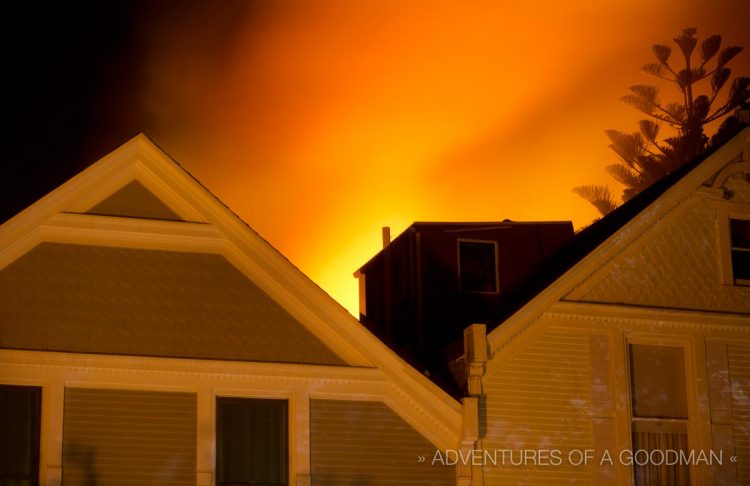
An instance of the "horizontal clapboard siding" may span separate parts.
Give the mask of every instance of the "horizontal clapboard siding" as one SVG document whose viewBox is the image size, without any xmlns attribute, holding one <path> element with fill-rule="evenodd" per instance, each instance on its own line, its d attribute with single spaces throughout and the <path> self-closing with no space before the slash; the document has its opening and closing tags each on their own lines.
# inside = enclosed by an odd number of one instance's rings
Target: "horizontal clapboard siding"
<svg viewBox="0 0 750 486">
<path fill-rule="evenodd" d="M 594 485 L 594 466 L 573 466 L 567 463 L 568 451 L 594 448 L 591 412 L 591 368 L 588 336 L 582 333 L 547 330 L 509 361 L 484 378 L 484 392 L 486 396 L 486 417 L 487 431 L 483 446 L 484 450 L 507 449 L 514 451 L 516 464 L 522 449 L 558 449 L 562 451 L 563 464 L 559 466 L 543 465 L 510 465 L 509 460 L 504 466 L 500 461 L 495 465 L 486 465 L 484 472 L 487 485 L 554 485 L 561 484 Z"/>
<path fill-rule="evenodd" d="M 735 448 L 738 484 L 750 484 L 750 343 L 733 343 L 728 346 L 728 358 L 731 393 L 731 410 L 734 434 L 734 442 Z"/>
<path fill-rule="evenodd" d="M 322 400 L 311 400 L 311 461 L 313 485 L 333 486 L 358 484 L 371 486 L 384 485 L 455 485 L 455 472 L 452 466 L 430 465 L 436 449 L 433 445 L 382 402 Z M 424 463 L 418 462 L 419 455 L 427 457 Z"/>
<path fill-rule="evenodd" d="M 65 390 L 63 448 L 63 481 L 66 486 L 101 484 L 114 484 L 122 486 L 134 486 L 143 484 L 184 486 L 196 484 L 196 395 L 188 393 L 155 392 L 69 388 Z"/>
</svg>

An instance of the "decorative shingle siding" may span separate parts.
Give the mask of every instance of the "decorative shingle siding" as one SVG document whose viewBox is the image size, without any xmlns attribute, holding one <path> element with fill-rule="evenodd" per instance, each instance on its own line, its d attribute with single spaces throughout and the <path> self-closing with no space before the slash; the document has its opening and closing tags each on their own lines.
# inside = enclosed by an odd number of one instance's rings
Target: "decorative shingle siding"
<svg viewBox="0 0 750 486">
<path fill-rule="evenodd" d="M 484 379 L 484 393 L 486 397 L 486 434 L 483 444 L 485 451 L 512 450 L 516 455 L 513 460 L 518 463 L 518 455 L 522 449 L 539 450 L 557 449 L 561 451 L 563 460 L 561 465 L 533 465 L 533 461 L 525 461 L 526 465 L 510 465 L 509 459 L 503 467 L 499 454 L 497 465 L 487 464 L 484 472 L 486 484 L 515 486 L 522 485 L 556 485 L 561 484 L 594 485 L 594 466 L 571 466 L 567 459 L 570 450 L 594 449 L 591 410 L 591 366 L 587 334 L 573 331 L 548 330 L 536 338 L 525 348 Z"/>
<path fill-rule="evenodd" d="M 682 309 L 736 312 L 750 312 L 750 287 L 722 285 L 720 271 L 720 251 L 718 235 L 716 210 L 712 201 L 699 197 L 683 202 L 688 206 L 680 217 L 658 221 L 639 237 L 647 239 L 644 244 L 631 247 L 623 246 L 622 253 L 592 277 L 600 280 L 577 300 L 592 302 L 612 303 Z M 734 193 L 732 203 L 750 202 L 750 184 L 738 175 L 732 175 L 725 186 Z"/>
<path fill-rule="evenodd" d="M 41 243 L 0 272 L 0 347 L 4 348 L 112 354 L 341 365 L 345 363 L 300 323 L 220 255 L 47 243 Z"/>
<path fill-rule="evenodd" d="M 369 486 L 386 485 L 455 485 L 454 467 L 431 464 L 436 448 L 388 407 L 381 402 L 324 400 L 315 400 L 310 401 L 311 419 L 311 448 L 312 484 L 331 486 L 365 485 Z M 419 463 L 419 455 L 427 459 Z"/>
<path fill-rule="evenodd" d="M 177 393 L 67 388 L 65 393 L 63 440 L 63 483 L 67 486 L 80 486 L 116 484 L 122 486 L 161 485 L 168 486 L 190 486 L 196 483 L 196 395 L 188 393 Z"/>
</svg>

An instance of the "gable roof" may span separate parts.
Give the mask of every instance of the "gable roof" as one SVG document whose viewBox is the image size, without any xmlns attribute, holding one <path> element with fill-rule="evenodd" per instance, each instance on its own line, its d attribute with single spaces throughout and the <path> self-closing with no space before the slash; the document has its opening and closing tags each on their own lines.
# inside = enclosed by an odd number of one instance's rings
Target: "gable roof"
<svg viewBox="0 0 750 486">
<path fill-rule="evenodd" d="M 427 410 L 443 424 L 456 425 L 451 433 L 455 433 L 461 420 L 461 405 L 401 359 L 367 330 L 351 315 L 221 202 L 176 162 L 144 135 L 140 134 L 124 144 L 30 206 L 0 225 L 0 271 L 7 269 L 40 245 L 75 245 L 156 252 L 178 252 L 221 256 L 323 343 L 348 366 L 377 368 L 395 385 L 406 401 L 419 404 L 421 410 Z M 134 203 L 127 191 L 147 194 L 147 204 Z"/>
<path fill-rule="evenodd" d="M 729 163 L 744 151 L 744 161 L 750 164 L 750 155 L 747 146 L 750 142 L 750 128 L 739 127 L 723 134 L 723 142 L 716 143 L 699 157 L 687 163 L 649 187 L 605 216 L 579 232 L 558 250 L 542 261 L 524 278 L 501 293 L 495 306 L 493 319 L 486 322 L 489 340 L 493 350 L 511 331 L 506 329 L 511 321 L 526 320 L 531 316 L 542 312 L 547 304 L 543 303 L 548 298 L 545 294 L 554 294 L 557 290 L 550 287 L 558 286 L 561 279 L 583 261 L 588 258 L 607 242 L 618 238 L 618 232 L 656 205 L 664 195 L 687 178 L 695 176 L 695 171 L 711 158 L 713 165 L 722 166 Z M 456 397 L 456 379 L 451 368 L 462 369 L 460 360 L 464 352 L 464 341 L 460 339 L 443 349 L 437 350 L 444 358 L 442 368 L 428 367 L 432 380 Z M 433 223 L 415 222 L 395 239 L 401 238 L 409 231 L 415 228 L 436 226 L 457 227 L 470 227 L 478 223 Z M 712 173 L 697 175 L 696 185 L 702 184 Z M 364 263 L 356 273 L 362 271 L 379 256 L 380 252 Z M 420 363 L 412 359 L 414 367 L 426 368 L 425 363 Z M 496 224 L 520 224 L 507 221 Z M 688 191 L 689 187 L 682 187 L 681 191 Z M 617 242 L 613 240 L 612 245 L 617 247 Z M 482 223 L 490 226 L 496 223 Z"/>
<path fill-rule="evenodd" d="M 502 329 L 509 322 L 525 319 L 544 310 L 543 300 L 561 296 L 561 288 L 571 282 L 562 282 L 567 276 L 570 281 L 575 270 L 586 263 L 593 265 L 593 258 L 604 256 L 596 254 L 612 250 L 623 243 L 620 233 L 627 227 L 634 224 L 648 212 L 659 212 L 665 210 L 658 203 L 668 196 L 676 198 L 693 190 L 739 156 L 747 163 L 750 158 L 750 128 L 738 129 L 735 135 L 722 144 L 713 147 L 700 156 L 661 179 L 607 215 L 581 231 L 566 245 L 544 262 L 540 269 L 508 291 L 498 309 L 499 319 L 489 325 L 491 348 L 500 341 L 505 333 Z"/>
</svg>

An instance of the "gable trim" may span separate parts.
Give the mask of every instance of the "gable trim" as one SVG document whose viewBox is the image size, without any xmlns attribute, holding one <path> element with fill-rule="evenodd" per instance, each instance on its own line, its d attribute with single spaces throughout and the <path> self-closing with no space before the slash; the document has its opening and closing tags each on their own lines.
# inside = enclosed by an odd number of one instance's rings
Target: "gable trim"
<svg viewBox="0 0 750 486">
<path fill-rule="evenodd" d="M 559 302 L 554 304 L 545 312 L 545 316 L 572 321 L 586 321 L 579 326 L 585 329 L 591 329 L 585 322 L 601 321 L 627 323 L 639 323 L 646 324 L 652 327 L 656 324 L 661 328 L 689 328 L 708 332 L 749 334 L 750 314 L 731 314 L 701 311 L 690 311 L 671 309 L 608 304 L 585 302 Z"/>
<path fill-rule="evenodd" d="M 72 213 L 60 213 L 49 218 L 46 222 L 20 238 L 0 247 L 0 271 L 42 242 L 119 247 L 125 248 L 209 253 L 222 253 L 225 246 L 225 241 L 214 227 L 208 224 L 157 220 L 146 220 Z"/>
<path fill-rule="evenodd" d="M 0 226 L 0 264 L 7 265 L 43 240 L 81 243 L 81 238 L 118 246 L 154 247 L 175 245 L 183 250 L 220 253 L 351 366 L 378 367 L 399 390 L 401 400 L 416 404 L 435 420 L 451 431 L 457 444 L 462 415 L 461 404 L 399 357 L 228 208 L 144 135 L 140 134 Z M 190 222 L 160 221 L 79 214 L 64 214 L 72 211 L 83 212 L 136 177 L 179 215 Z M 106 184 L 109 192 L 100 188 Z"/>
<path fill-rule="evenodd" d="M 9 382 L 20 384 L 48 382 L 51 376 L 63 380 L 66 386 L 114 389 L 164 391 L 191 391 L 207 388 L 223 396 L 240 396 L 269 397 L 281 394 L 297 396 L 304 399 L 317 398 L 344 400 L 365 400 L 383 402 L 422 435 L 439 448 L 455 448 L 457 443 L 455 429 L 450 422 L 445 422 L 422 403 L 412 398 L 380 369 L 357 367 L 263 363 L 152 357 L 98 355 L 0 349 L 0 370 L 3 376 L 13 377 Z"/>
<path fill-rule="evenodd" d="M 137 160 L 113 175 L 109 175 L 106 182 L 98 184 L 96 189 L 87 197 L 77 202 L 69 208 L 67 212 L 85 213 L 132 182 L 137 181 L 185 221 L 205 222 L 200 213 L 194 209 L 172 189 L 162 182 L 156 174 L 142 160 Z"/>
<path fill-rule="evenodd" d="M 741 155 L 746 161 L 750 155 L 750 128 L 746 128 L 689 172 L 627 223 L 559 277 L 487 335 L 492 353 L 498 352 L 518 339 L 551 305 L 560 300 L 586 278 L 593 274 L 615 255 L 619 253 L 624 245 L 633 240 L 646 231 L 653 221 L 675 206 L 692 190 L 696 190 L 707 180 L 724 166 Z"/>
</svg>

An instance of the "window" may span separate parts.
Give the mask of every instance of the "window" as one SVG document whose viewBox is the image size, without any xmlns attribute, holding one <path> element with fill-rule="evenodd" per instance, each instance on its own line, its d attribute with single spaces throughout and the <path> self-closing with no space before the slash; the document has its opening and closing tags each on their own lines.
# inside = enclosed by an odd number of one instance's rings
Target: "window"
<svg viewBox="0 0 750 486">
<path fill-rule="evenodd" d="M 497 246 L 495 242 L 464 240 L 458 240 L 459 287 L 462 291 L 494 293 L 498 292 L 497 251 Z"/>
<path fill-rule="evenodd" d="M 731 251 L 732 273 L 733 279 L 735 284 L 741 284 L 750 285 L 750 220 L 738 219 L 730 219 L 730 231 Z"/>
<path fill-rule="evenodd" d="M 632 409 L 632 450 L 661 451 L 671 450 L 688 452 L 687 433 L 687 420 L 688 416 L 684 353 L 683 348 L 676 346 L 663 346 L 639 344 L 629 344 Z M 689 471 L 687 466 L 673 465 L 669 466 L 652 464 L 634 465 L 635 486 L 646 486 L 656 484 L 667 486 L 680 486 L 690 484 Z"/>
<path fill-rule="evenodd" d="M 217 440 L 216 463 L 217 485 L 229 486 L 253 484 L 259 486 L 287 486 L 287 402 L 283 400 L 249 399 L 241 398 L 217 398 Z"/>
<path fill-rule="evenodd" d="M 38 485 L 39 466 L 40 416 L 41 388 L 21 386 L 0 386 L 0 484 L 5 485 L 32 486 Z"/>
</svg>

